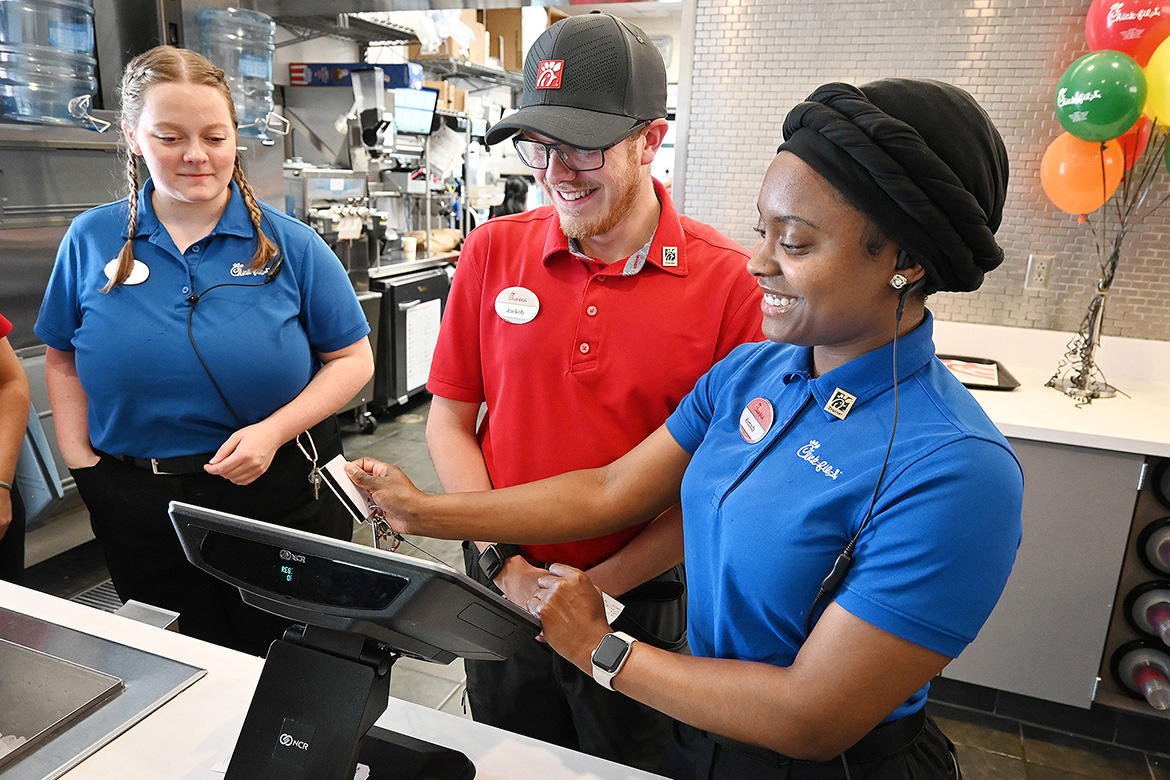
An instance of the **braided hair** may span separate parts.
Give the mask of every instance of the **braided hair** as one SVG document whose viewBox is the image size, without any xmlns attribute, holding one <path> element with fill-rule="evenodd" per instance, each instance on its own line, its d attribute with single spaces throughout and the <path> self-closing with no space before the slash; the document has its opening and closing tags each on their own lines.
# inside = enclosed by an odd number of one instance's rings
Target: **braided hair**
<svg viewBox="0 0 1170 780">
<path fill-rule="evenodd" d="M 121 118 L 126 125 L 136 126 L 142 114 L 149 88 L 157 84 L 184 83 L 210 86 L 218 90 L 226 102 L 233 126 L 238 126 L 238 113 L 223 71 L 197 52 L 163 44 L 135 57 L 126 67 L 120 88 Z M 119 253 L 117 271 L 101 291 L 108 292 L 126 281 L 133 269 L 135 259 L 132 245 L 136 230 L 139 185 L 137 159 L 126 145 L 126 177 L 128 188 L 128 215 L 129 237 Z M 232 177 L 239 188 L 257 235 L 257 249 L 250 265 L 251 270 L 262 270 L 278 253 L 277 245 L 261 230 L 261 210 L 241 167 L 241 159 L 237 154 Z"/>
</svg>

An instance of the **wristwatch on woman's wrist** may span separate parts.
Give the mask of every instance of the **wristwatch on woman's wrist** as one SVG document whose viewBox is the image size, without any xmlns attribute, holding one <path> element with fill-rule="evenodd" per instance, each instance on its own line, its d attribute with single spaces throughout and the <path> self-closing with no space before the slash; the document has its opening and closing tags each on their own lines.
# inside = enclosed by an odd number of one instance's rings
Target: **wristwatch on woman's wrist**
<svg viewBox="0 0 1170 780">
<path fill-rule="evenodd" d="M 632 644 L 638 640 L 623 632 L 614 632 L 605 635 L 591 655 L 593 677 L 596 682 L 609 690 L 613 691 L 612 680 L 620 671 L 629 657 Z"/>
<path fill-rule="evenodd" d="M 507 558 L 520 554 L 521 550 L 518 546 L 510 544 L 491 544 L 479 553 L 478 563 L 482 572 L 487 576 L 488 580 L 493 581 L 502 569 Z"/>
</svg>

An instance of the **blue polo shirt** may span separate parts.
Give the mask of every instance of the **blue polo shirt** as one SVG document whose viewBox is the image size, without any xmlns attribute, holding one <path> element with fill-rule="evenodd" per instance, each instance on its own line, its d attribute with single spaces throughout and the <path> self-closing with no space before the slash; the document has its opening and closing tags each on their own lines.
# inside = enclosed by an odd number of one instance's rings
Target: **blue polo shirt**
<svg viewBox="0 0 1170 780">
<path fill-rule="evenodd" d="M 128 234 L 127 199 L 101 206 L 76 217 L 60 247 L 35 328 L 36 335 L 54 349 L 75 352 L 78 375 L 89 400 L 89 432 L 93 447 L 112 454 L 159 458 L 213 452 L 240 426 L 210 383 L 209 370 L 245 424 L 258 422 L 299 395 L 320 366 L 316 354 L 339 350 L 363 338 L 370 331 L 344 267 L 320 237 L 306 225 L 261 203 L 262 226 L 284 255 L 283 268 L 270 284 L 248 268 L 257 246 L 256 234 L 238 187 L 233 181 L 228 206 L 212 233 L 181 253 L 151 208 L 152 182 L 148 180 L 138 198 L 138 219 L 133 248 L 136 257 L 150 272 L 140 284 L 123 284 L 106 294 L 99 291 L 107 283 L 104 266 L 117 256 Z M 204 370 L 192 345 L 192 338 L 208 368 Z M 202 296 L 192 312 L 191 294 Z"/>
<path fill-rule="evenodd" d="M 789 667 L 805 639 L 805 618 L 823 578 L 865 518 L 886 453 L 895 419 L 891 344 L 814 379 L 810 348 L 765 342 L 739 347 L 704 376 L 666 423 L 676 442 L 693 455 L 682 484 L 689 605 L 689 644 L 694 655 L 751 660 Z M 896 435 L 870 523 L 860 537 L 852 569 L 833 599 L 852 614 L 888 632 L 953 658 L 973 640 L 1003 591 L 1021 538 L 1022 471 L 1008 444 L 971 395 L 934 356 L 930 313 L 923 323 L 898 341 L 899 403 Z M 775 419 L 756 444 L 741 436 L 741 415 L 755 399 L 766 399 Z M 922 707 L 926 686 L 890 715 L 892 720 Z M 849 409 L 842 420 L 824 409 L 834 397 Z M 842 403 L 840 390 L 856 399 Z"/>
</svg>

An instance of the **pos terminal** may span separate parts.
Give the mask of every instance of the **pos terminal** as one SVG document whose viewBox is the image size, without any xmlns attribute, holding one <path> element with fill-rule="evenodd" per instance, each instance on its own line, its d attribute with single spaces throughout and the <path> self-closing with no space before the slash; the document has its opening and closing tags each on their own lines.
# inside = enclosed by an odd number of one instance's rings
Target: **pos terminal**
<svg viewBox="0 0 1170 780">
<path fill-rule="evenodd" d="M 371 777 L 389 776 L 406 780 L 470 780 L 476 771 L 464 754 L 371 726 L 387 707 L 391 665 L 403 655 L 444 664 L 457 658 L 503 659 L 540 633 L 540 624 L 533 616 L 455 570 L 410 557 L 173 501 L 168 510 L 186 556 L 195 566 L 239 588 L 244 602 L 298 622 L 270 646 L 260 679 L 227 769 L 226 780 L 309 780 L 352 780 L 358 761 L 371 767 Z"/>
</svg>

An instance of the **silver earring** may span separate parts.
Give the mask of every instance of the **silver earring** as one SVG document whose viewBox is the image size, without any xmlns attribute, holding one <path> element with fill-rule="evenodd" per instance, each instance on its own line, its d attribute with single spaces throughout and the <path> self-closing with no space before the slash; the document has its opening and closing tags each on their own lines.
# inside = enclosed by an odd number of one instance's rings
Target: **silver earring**
<svg viewBox="0 0 1170 780">
<path fill-rule="evenodd" d="M 900 290 L 908 284 L 909 280 L 904 276 L 900 274 L 895 274 L 889 282 L 890 286 L 897 290 Z"/>
</svg>

